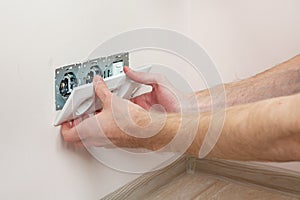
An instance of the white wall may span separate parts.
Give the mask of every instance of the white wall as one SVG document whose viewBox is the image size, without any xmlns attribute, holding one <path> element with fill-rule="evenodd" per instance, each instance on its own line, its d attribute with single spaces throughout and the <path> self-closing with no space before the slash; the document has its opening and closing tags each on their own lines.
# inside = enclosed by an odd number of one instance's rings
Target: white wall
<svg viewBox="0 0 300 200">
<path fill-rule="evenodd" d="M 0 199 L 96 199 L 112 191 L 136 177 L 135 175 L 121 173 L 108 168 L 97 162 L 85 151 L 76 149 L 63 143 L 60 138 L 59 129 L 52 126 L 53 120 L 55 116 L 53 88 L 54 84 L 54 69 L 62 65 L 80 61 L 85 58 L 95 47 L 106 39 L 124 31 L 146 26 L 153 26 L 185 31 L 186 14 L 181 11 L 185 8 L 184 1 L 164 0 L 126 0 L 31 0 L 25 1 L 19 0 L 0 0 L 0 55 L 1 77 L 0 82 L 1 100 L 0 109 L 1 113 L 0 178 Z"/>
<path fill-rule="evenodd" d="M 300 0 L 243 0 L 228 0 L 224 1 L 220 0 L 190 0 L 188 9 L 189 17 L 189 32 L 192 38 L 203 46 L 211 57 L 215 62 L 225 83 L 248 77 L 262 71 L 286 60 L 300 53 Z M 300 162 L 296 163 L 272 164 L 273 165 L 299 171 L 300 173 Z"/>
<path fill-rule="evenodd" d="M 300 14 L 297 10 L 300 6 L 300 2 L 296 0 L 263 0 L 246 1 L 232 0 L 225 1 L 183 0 L 74 0 L 30 0 L 26 1 L 18 0 L 0 0 L 0 19 L 1 29 L 0 33 L 1 99 L 0 109 L 1 113 L 1 136 L 0 155 L 1 159 L 0 174 L 1 178 L 0 187 L 0 199 L 95 199 L 104 195 L 136 177 L 137 176 L 121 173 L 110 169 L 97 162 L 86 152 L 67 145 L 62 142 L 59 133 L 59 129 L 52 126 L 52 122 L 55 117 L 53 92 L 54 70 L 58 66 L 79 61 L 87 57 L 89 52 L 106 39 L 120 32 L 140 27 L 151 26 L 173 29 L 187 34 L 205 47 L 208 53 L 216 63 L 223 78 L 226 82 L 249 76 L 295 55 L 300 52 Z M 299 168 L 300 164 L 294 164 L 293 169 Z"/>
<path fill-rule="evenodd" d="M 254 0 L 250 1 L 230 0 L 225 1 L 217 0 L 212 0 L 208 1 L 202 0 L 190 0 L 190 14 L 189 18 L 192 38 L 203 45 L 216 63 L 225 82 L 247 77 L 283 61 L 300 53 L 300 25 L 300 15 L 299 11 L 300 3 L 298 0 Z"/>
</svg>

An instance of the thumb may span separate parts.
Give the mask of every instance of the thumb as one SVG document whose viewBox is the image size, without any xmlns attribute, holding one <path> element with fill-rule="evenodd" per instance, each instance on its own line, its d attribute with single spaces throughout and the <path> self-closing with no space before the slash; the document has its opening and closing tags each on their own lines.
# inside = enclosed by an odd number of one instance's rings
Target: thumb
<svg viewBox="0 0 300 200">
<path fill-rule="evenodd" d="M 95 76 L 93 80 L 94 89 L 97 97 L 98 97 L 104 105 L 106 101 L 107 101 L 107 99 L 111 98 L 112 93 L 111 93 L 106 84 L 101 76 Z"/>
<path fill-rule="evenodd" d="M 139 83 L 149 85 L 153 85 L 151 84 L 157 83 L 157 78 L 155 74 L 142 72 L 137 72 L 133 70 L 126 66 L 123 69 L 123 70 L 127 76 L 128 77 L 132 80 Z"/>
</svg>

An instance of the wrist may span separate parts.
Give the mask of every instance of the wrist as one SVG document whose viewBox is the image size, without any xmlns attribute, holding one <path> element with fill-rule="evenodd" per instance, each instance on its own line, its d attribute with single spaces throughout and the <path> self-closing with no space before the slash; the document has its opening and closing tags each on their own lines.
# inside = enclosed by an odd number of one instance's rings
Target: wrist
<svg viewBox="0 0 300 200">
<path fill-rule="evenodd" d="M 156 133 L 149 137 L 145 138 L 139 138 L 137 139 L 140 147 L 148 149 L 154 151 L 158 150 L 166 146 L 173 138 L 175 136 L 178 129 L 180 125 L 180 121 L 178 118 L 176 113 L 169 114 L 154 112 L 156 113 L 152 113 L 152 117 L 151 124 L 154 128 L 152 129 L 157 130 L 158 130 L 157 133 Z M 143 121 L 143 117 L 139 119 Z M 164 122 L 163 124 L 161 123 Z"/>
</svg>

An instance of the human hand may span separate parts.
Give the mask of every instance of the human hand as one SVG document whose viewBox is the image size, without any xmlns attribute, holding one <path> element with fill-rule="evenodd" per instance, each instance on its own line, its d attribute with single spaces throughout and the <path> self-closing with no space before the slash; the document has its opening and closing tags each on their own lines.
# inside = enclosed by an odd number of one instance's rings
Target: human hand
<svg viewBox="0 0 300 200">
<path fill-rule="evenodd" d="M 137 104 L 148 111 L 153 105 L 159 105 L 163 107 L 166 112 L 180 112 L 180 101 L 186 98 L 183 94 L 176 90 L 167 79 L 166 77 L 160 74 L 137 72 L 133 70 L 128 67 L 124 67 L 124 71 L 129 78 L 134 81 L 143 84 L 148 85 L 152 87 L 152 91 L 138 96 L 130 99 L 133 103 Z"/>
<path fill-rule="evenodd" d="M 61 131 L 64 141 L 72 143 L 84 144 L 90 146 L 94 146 L 111 147 L 115 146 L 122 147 L 155 149 L 156 142 L 149 142 L 148 138 L 159 132 L 164 124 L 164 115 L 147 111 L 135 104 L 129 101 L 116 96 L 112 94 L 101 77 L 97 76 L 94 79 L 95 94 L 102 101 L 102 111 L 93 116 L 82 120 L 78 119 L 73 121 L 72 125 L 68 122 L 62 124 Z"/>
</svg>

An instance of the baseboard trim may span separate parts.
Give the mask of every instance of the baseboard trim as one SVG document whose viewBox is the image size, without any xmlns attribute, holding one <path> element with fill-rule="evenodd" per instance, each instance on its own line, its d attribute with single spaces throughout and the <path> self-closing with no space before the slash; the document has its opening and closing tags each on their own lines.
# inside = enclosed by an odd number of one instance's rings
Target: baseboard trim
<svg viewBox="0 0 300 200">
<path fill-rule="evenodd" d="M 199 172 L 212 175 L 226 179 L 232 182 L 238 182 L 244 184 L 262 187 L 268 190 L 273 190 L 300 198 L 300 173 L 269 166 L 267 166 L 249 162 L 241 162 L 222 160 L 208 160 L 204 159 L 202 160 L 187 156 L 183 156 L 177 160 L 177 161 L 162 169 L 157 171 L 147 173 L 141 176 L 108 195 L 103 198 L 105 200 L 139 199 L 143 199 L 144 195 L 155 191 L 175 178 L 184 173 L 190 173 Z"/>
</svg>

